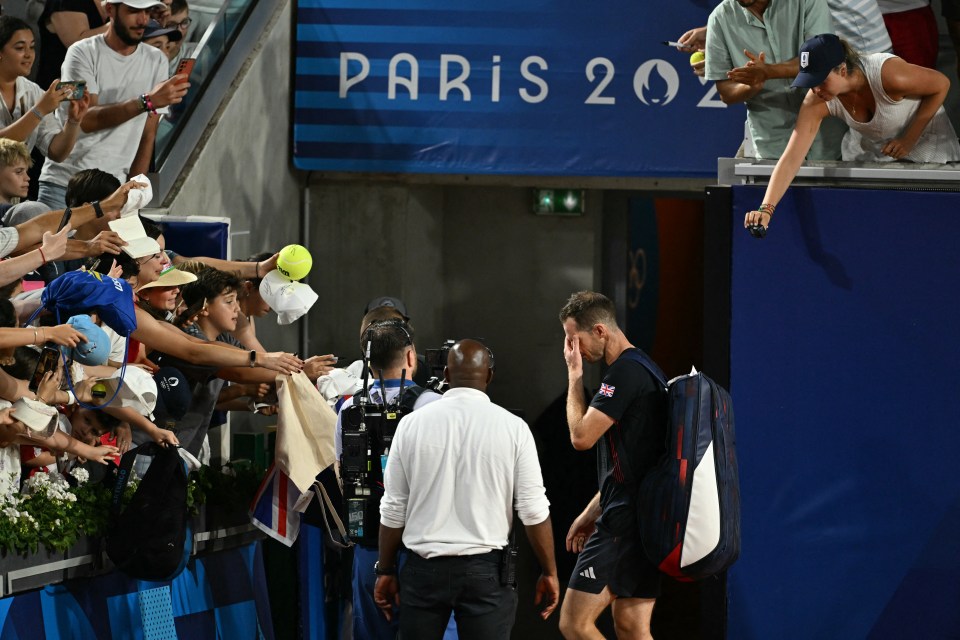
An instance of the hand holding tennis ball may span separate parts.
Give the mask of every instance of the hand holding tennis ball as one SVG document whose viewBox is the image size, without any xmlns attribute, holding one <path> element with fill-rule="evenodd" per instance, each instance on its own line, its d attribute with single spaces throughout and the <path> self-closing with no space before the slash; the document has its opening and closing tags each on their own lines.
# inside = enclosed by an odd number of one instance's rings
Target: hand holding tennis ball
<svg viewBox="0 0 960 640">
<path fill-rule="evenodd" d="M 690 64 L 695 74 L 700 77 L 703 77 L 705 72 L 705 53 L 702 51 L 695 51 L 690 57 Z"/>
<path fill-rule="evenodd" d="M 293 281 L 297 281 L 306 277 L 312 266 L 312 257 L 309 251 L 301 245 L 292 244 L 284 247 L 279 254 L 277 261 L 277 270 L 285 277 Z"/>
</svg>

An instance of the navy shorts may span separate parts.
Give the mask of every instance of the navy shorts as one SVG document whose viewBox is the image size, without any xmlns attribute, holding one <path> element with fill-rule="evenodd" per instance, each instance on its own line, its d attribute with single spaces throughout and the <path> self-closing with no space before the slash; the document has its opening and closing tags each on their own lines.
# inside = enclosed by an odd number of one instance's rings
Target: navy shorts
<svg viewBox="0 0 960 640">
<path fill-rule="evenodd" d="M 658 598 L 661 588 L 661 571 L 645 556 L 638 532 L 634 529 L 629 535 L 615 536 L 600 523 L 581 551 L 567 588 L 598 595 L 607 585 L 615 596 L 622 598 Z"/>
</svg>

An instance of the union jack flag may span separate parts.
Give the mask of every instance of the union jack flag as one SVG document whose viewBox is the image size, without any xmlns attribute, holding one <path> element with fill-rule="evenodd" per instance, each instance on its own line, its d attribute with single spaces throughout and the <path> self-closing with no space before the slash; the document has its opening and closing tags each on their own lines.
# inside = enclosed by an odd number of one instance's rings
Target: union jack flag
<svg viewBox="0 0 960 640">
<path fill-rule="evenodd" d="M 313 496 L 309 493 L 303 496 L 289 478 L 275 465 L 271 465 L 250 507 L 251 523 L 271 537 L 289 547 L 294 543 L 299 534 L 301 513 L 306 507 L 303 498 Z"/>
<path fill-rule="evenodd" d="M 598 394 L 609 398 L 613 397 L 615 390 L 615 386 L 610 385 L 602 383 L 599 389 Z"/>
</svg>

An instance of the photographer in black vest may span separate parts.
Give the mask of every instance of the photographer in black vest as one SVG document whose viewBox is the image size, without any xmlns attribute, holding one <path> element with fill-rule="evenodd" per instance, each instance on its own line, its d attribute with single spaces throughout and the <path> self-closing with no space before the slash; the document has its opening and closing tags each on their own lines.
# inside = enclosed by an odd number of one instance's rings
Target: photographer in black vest
<svg viewBox="0 0 960 640">
<path fill-rule="evenodd" d="M 373 600 L 375 580 L 374 565 L 378 557 L 376 541 L 379 527 L 379 498 L 382 493 L 381 455 L 389 454 L 389 444 L 382 451 L 382 431 L 389 432 L 403 414 L 440 398 L 438 394 L 415 387 L 411 381 L 416 368 L 417 358 L 412 327 L 402 318 L 374 321 L 363 331 L 360 342 L 366 364 L 365 383 L 357 394 L 344 402 L 338 415 L 336 441 L 337 457 L 341 462 L 340 471 L 350 521 L 351 537 L 355 542 L 352 574 L 353 604 L 353 637 L 358 639 L 393 640 L 397 633 L 397 623 L 387 621 L 380 613 Z M 361 421 L 365 423 L 362 430 L 357 427 Z M 379 438 L 380 444 L 370 442 Z"/>
</svg>

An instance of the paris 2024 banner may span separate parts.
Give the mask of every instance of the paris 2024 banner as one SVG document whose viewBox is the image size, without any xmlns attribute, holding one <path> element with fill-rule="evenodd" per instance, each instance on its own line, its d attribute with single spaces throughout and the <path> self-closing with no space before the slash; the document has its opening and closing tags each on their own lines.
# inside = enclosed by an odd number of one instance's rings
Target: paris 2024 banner
<svg viewBox="0 0 960 640">
<path fill-rule="evenodd" d="M 724 106 L 712 85 L 692 74 L 688 54 L 663 44 L 706 22 L 714 0 L 677 0 L 665 3 L 528 0 L 520 3 L 494 0 L 299 0 L 297 10 L 294 146 L 294 166 L 304 170 L 375 172 L 573 176 L 715 176 L 717 157 L 733 157 L 743 136 L 744 106 Z"/>
</svg>

